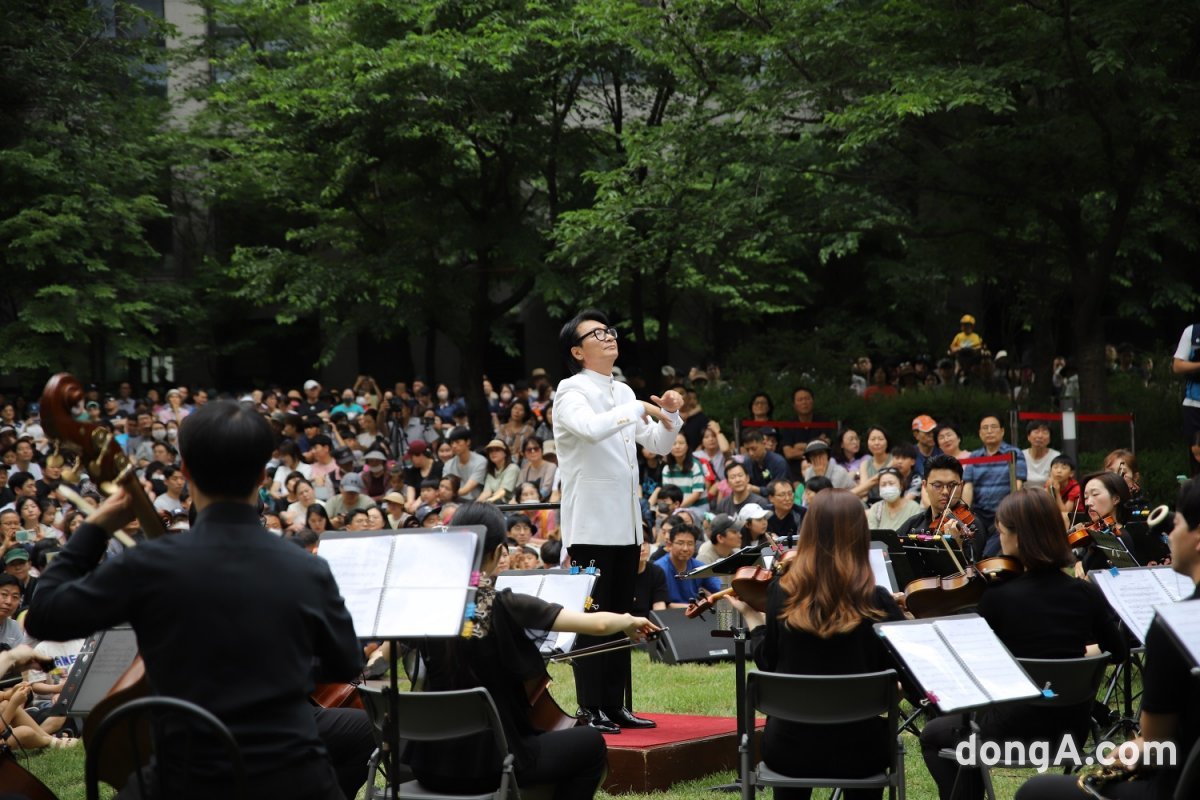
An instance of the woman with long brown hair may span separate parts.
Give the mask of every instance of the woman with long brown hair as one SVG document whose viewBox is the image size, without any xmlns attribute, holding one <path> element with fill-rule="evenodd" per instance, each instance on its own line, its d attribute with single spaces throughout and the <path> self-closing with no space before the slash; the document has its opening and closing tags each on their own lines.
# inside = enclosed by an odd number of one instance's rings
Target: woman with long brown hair
<svg viewBox="0 0 1200 800">
<path fill-rule="evenodd" d="M 895 667 L 873 628 L 874 623 L 904 618 L 889 591 L 877 586 L 869 562 L 870 533 L 860 500 L 850 491 L 833 489 L 816 494 L 800 528 L 797 553 L 786 573 L 770 587 L 765 615 L 732 598 L 751 631 L 756 663 L 760 669 L 793 674 L 826 675 L 869 673 Z M 888 762 L 889 746 L 886 740 L 886 722 L 883 718 L 835 726 L 798 724 L 769 718 L 763 738 L 763 759 L 771 769 L 793 777 L 817 776 L 862 777 L 880 772 Z M 811 789 L 775 790 L 776 800 L 808 800 Z M 864 800 L 881 797 L 882 789 L 846 790 L 847 800 Z"/>
<path fill-rule="evenodd" d="M 1024 489 L 1006 496 L 998 507 L 995 519 L 1003 555 L 1017 559 L 1025 570 L 1018 576 L 988 586 L 977 610 L 1008 649 L 1017 658 L 1059 659 L 1080 658 L 1090 650 L 1110 652 L 1113 663 L 1125 660 L 1128 645 L 1119 633 L 1112 613 L 1098 588 L 1065 572 L 1075 561 L 1062 528 L 1061 513 L 1052 497 L 1040 489 Z M 1049 741 L 1053 752 L 1063 734 L 1072 734 L 1081 752 L 1089 725 L 1091 702 L 1072 708 L 1047 708 L 1020 704 L 988 709 L 979 714 L 980 741 Z M 938 757 L 939 749 L 955 746 L 968 735 L 959 714 L 932 719 L 922 730 L 921 741 L 925 762 L 939 789 L 941 800 L 982 798 L 984 789 L 978 771 L 959 767 L 955 761 Z M 957 778 L 959 791 L 951 795 Z"/>
</svg>

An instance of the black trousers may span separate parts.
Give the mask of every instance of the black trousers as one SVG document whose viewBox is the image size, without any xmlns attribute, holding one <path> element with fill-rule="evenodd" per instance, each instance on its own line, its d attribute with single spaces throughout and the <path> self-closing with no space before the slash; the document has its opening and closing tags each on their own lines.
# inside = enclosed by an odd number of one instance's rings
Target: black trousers
<svg viewBox="0 0 1200 800">
<path fill-rule="evenodd" d="M 318 733 L 325 745 L 341 792 L 349 800 L 353 800 L 367 779 L 367 765 L 375 746 L 372 724 L 365 710 L 352 708 L 338 708 L 332 709 L 314 708 Z"/>
<path fill-rule="evenodd" d="M 594 564 L 601 572 L 594 586 L 592 598 L 598 610 L 619 613 L 629 612 L 632 608 L 635 591 L 640 545 L 619 546 L 576 544 L 569 547 L 569 556 L 582 569 Z M 625 705 L 625 692 L 630 679 L 630 650 L 624 650 L 579 659 L 573 665 L 578 703 L 582 707 L 617 708 Z M 607 637 L 578 636 L 576 647 L 581 648 L 621 638 L 620 634 Z"/>
<path fill-rule="evenodd" d="M 1076 775 L 1044 774 L 1033 777 L 1019 788 L 1013 800 L 1082 800 L 1093 796 L 1078 787 L 1078 779 Z M 1158 800 L 1172 797 L 1172 789 L 1158 785 L 1157 781 L 1150 779 L 1111 784 L 1103 790 L 1103 797 L 1113 800 Z"/>
<path fill-rule="evenodd" d="M 1188 406 L 1182 406 L 1183 427 L 1189 467 L 1189 475 L 1193 477 L 1200 476 L 1200 463 L 1191 452 L 1192 439 L 1200 430 L 1200 408 Z"/>
</svg>

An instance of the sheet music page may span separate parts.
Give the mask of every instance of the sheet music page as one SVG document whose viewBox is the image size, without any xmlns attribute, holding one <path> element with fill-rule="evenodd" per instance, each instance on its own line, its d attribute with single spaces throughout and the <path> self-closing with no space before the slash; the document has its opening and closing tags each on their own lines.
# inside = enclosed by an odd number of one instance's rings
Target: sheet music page
<svg viewBox="0 0 1200 800">
<path fill-rule="evenodd" d="M 1167 626 L 1176 640 L 1190 657 L 1194 666 L 1200 666 L 1200 600 L 1190 600 L 1161 606 L 1156 611 L 1161 622 Z"/>
<path fill-rule="evenodd" d="M 393 587 L 420 588 L 459 587 L 465 585 L 474 567 L 474 559 L 477 539 L 474 533 L 449 531 L 442 533 L 391 536 L 395 544 L 393 560 L 388 586 Z"/>
<path fill-rule="evenodd" d="M 1089 574 L 1128 629 L 1143 643 L 1155 613 L 1155 606 L 1171 602 L 1171 596 L 1149 569 L 1122 569 L 1115 575 L 1106 570 L 1096 570 Z"/>
<path fill-rule="evenodd" d="M 885 554 L 887 550 L 879 548 L 871 548 L 869 551 L 869 560 L 875 579 L 877 585 L 886 589 L 891 592 L 897 592 L 897 587 L 893 586 L 891 578 L 888 572 Z"/>
<path fill-rule="evenodd" d="M 515 593 L 524 594 L 541 597 L 540 593 L 546 576 L 528 575 L 514 575 L 507 572 L 502 572 L 495 577 L 495 588 L 498 592 L 509 588 Z"/>
<path fill-rule="evenodd" d="M 569 610 L 583 611 L 595 582 L 595 576 L 584 573 L 576 575 L 550 573 L 542 575 L 513 575 L 502 572 L 496 579 L 496 590 L 510 589 L 514 592 L 537 596 L 549 603 L 556 603 Z M 569 652 L 575 641 L 577 634 L 569 632 L 530 631 L 531 638 L 537 642 L 542 653 L 551 653 L 557 650 Z"/>
<path fill-rule="evenodd" d="M 454 637 L 460 634 L 464 621 L 464 612 L 468 597 L 468 587 L 464 585 L 456 587 L 388 587 L 383 592 L 376 635 L 387 638 L 430 637 Z"/>
<path fill-rule="evenodd" d="M 947 619 L 934 622 L 934 626 L 940 631 L 993 701 L 1002 701 L 1036 697 L 1040 694 L 1040 688 L 1034 685 L 1021 667 L 1007 650 L 984 619 L 980 617 L 959 619 Z"/>
<path fill-rule="evenodd" d="M 951 649 L 941 637 L 932 623 L 917 623 L 898 622 L 877 624 L 874 629 L 890 643 L 922 688 L 935 696 L 938 708 L 946 712 L 988 704 L 989 700 L 986 694 L 962 668 Z"/>
<path fill-rule="evenodd" d="M 1190 578 L 1174 571 L 1173 567 L 1165 566 L 1151 568 L 1148 570 L 1160 583 L 1173 602 L 1177 602 L 1191 597 L 1195 590 L 1195 585 Z"/>
<path fill-rule="evenodd" d="M 351 590 L 372 589 L 381 590 L 385 584 L 393 536 L 371 536 L 369 537 L 333 538 L 322 539 L 318 548 L 318 555 L 326 560 L 344 596 Z"/>
</svg>

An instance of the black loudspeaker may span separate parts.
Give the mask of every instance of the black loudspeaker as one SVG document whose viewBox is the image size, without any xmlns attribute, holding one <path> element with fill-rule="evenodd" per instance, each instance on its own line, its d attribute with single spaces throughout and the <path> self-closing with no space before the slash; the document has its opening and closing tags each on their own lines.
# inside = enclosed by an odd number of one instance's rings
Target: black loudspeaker
<svg viewBox="0 0 1200 800">
<path fill-rule="evenodd" d="M 686 618 L 684 608 L 670 608 L 660 611 L 650 611 L 650 619 L 657 625 L 667 629 L 649 644 L 650 660 L 668 664 L 689 663 L 710 663 L 722 661 L 732 661 L 735 657 L 733 637 L 713 637 L 710 632 L 717 630 L 718 616 L 715 611 L 707 611 L 703 618 L 698 617 L 691 619 Z"/>
</svg>

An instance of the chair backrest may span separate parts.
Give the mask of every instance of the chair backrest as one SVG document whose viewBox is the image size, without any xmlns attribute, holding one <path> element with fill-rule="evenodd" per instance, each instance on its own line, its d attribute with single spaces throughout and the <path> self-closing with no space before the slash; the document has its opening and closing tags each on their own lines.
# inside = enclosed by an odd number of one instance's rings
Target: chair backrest
<svg viewBox="0 0 1200 800">
<path fill-rule="evenodd" d="M 241 796 L 245 783 L 245 768 L 238 744 L 229 730 L 215 715 L 194 703 L 174 697 L 150 696 L 136 699 L 119 706 L 100 722 L 87 745 L 85 760 L 85 781 L 88 800 L 97 800 L 99 796 L 99 765 L 115 746 L 137 750 L 134 759 L 136 763 L 149 763 L 151 754 L 159 752 L 165 741 L 170 741 L 170 759 L 158 759 L 154 773 L 158 780 L 154 795 L 143 792 L 143 796 L 164 798 L 178 796 L 188 787 L 165 785 L 166 767 L 175 776 L 188 775 L 187 759 L 197 749 L 203 748 L 209 756 L 190 777 L 201 778 L 231 791 L 230 800 Z M 228 766 L 227 776 L 214 775 L 210 755 L 224 750 L 221 763 Z"/>
<path fill-rule="evenodd" d="M 1045 697 L 1032 701 L 1032 705 L 1047 707 L 1059 707 L 1081 705 L 1095 699 L 1111 656 L 1106 652 L 1097 655 L 1071 659 L 1017 659 L 1040 690 L 1048 684 L 1055 697 Z"/>
<path fill-rule="evenodd" d="M 746 698 L 748 720 L 756 710 L 775 718 L 795 722 L 815 724 L 839 724 L 868 719 L 885 714 L 897 721 L 899 694 L 895 670 L 849 675 L 798 675 L 753 671 L 748 676 Z"/>
<path fill-rule="evenodd" d="M 395 727 L 400 738 L 413 741 L 440 741 L 463 737 L 488 731 L 492 733 L 496 749 L 503 754 L 509 753 L 508 745 L 495 704 L 485 688 L 477 687 L 469 689 L 449 691 L 399 692 L 396 698 L 397 705 Z M 380 693 L 381 711 L 386 712 L 386 697 Z"/>
<path fill-rule="evenodd" d="M 1174 800 L 1191 800 L 1200 794 L 1200 738 L 1193 745 L 1183 764 L 1179 781 L 1175 789 Z"/>
</svg>

